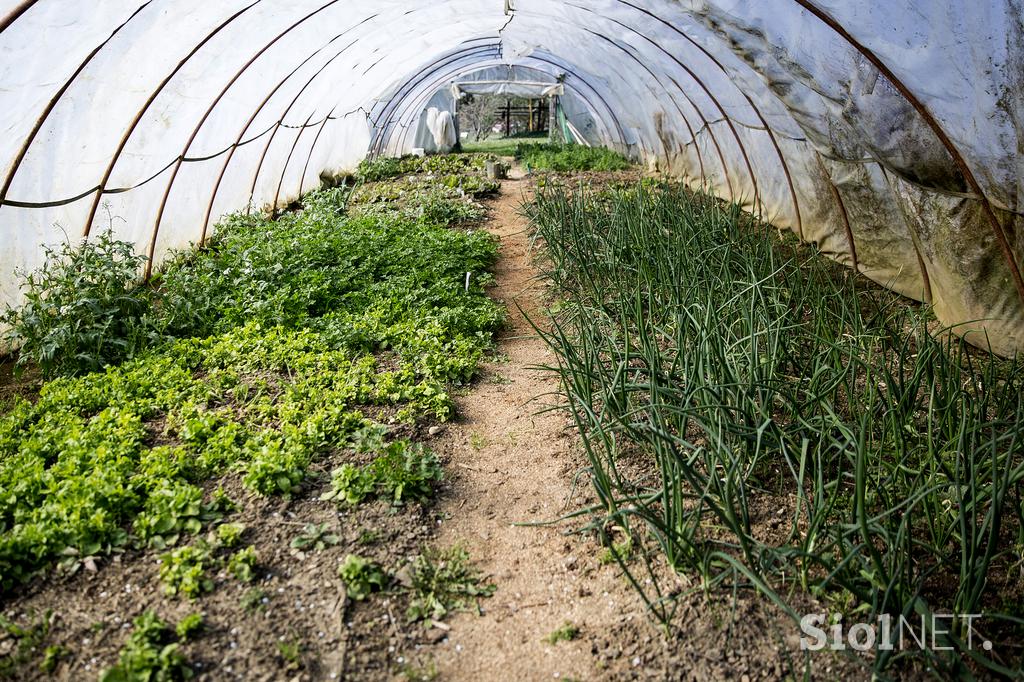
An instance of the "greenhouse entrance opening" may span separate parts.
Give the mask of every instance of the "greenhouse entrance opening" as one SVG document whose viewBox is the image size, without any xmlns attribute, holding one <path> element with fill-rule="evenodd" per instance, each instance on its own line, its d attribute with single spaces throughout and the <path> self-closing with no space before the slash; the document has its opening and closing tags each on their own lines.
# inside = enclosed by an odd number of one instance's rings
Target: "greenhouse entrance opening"
<svg viewBox="0 0 1024 682">
<path fill-rule="evenodd" d="M 412 112 L 418 118 L 405 123 L 410 114 L 398 115 L 394 129 L 386 128 L 371 149 L 382 148 L 389 154 L 418 154 L 445 153 L 458 149 L 473 151 L 503 150 L 516 141 L 578 144 L 586 147 L 601 146 L 617 137 L 615 118 L 609 110 L 598 113 L 595 104 L 601 99 L 577 86 L 568 88 L 565 81 L 571 77 L 564 71 L 521 65 L 499 64 L 449 76 L 444 82 L 436 82 L 424 93 L 421 88 L 399 89 L 396 98 L 402 103 L 390 105 L 394 110 Z"/>
</svg>

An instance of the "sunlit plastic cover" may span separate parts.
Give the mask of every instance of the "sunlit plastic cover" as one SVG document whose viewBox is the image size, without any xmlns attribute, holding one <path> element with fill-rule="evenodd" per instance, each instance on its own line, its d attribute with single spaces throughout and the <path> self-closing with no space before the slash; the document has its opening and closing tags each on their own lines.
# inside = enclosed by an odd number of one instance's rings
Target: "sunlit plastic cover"
<svg viewBox="0 0 1024 682">
<path fill-rule="evenodd" d="M 367 154 L 412 148 L 427 104 L 465 75 L 495 67 L 528 68 L 533 81 L 563 80 L 567 100 L 585 109 L 598 140 L 755 210 L 879 283 L 933 305 L 940 321 L 1010 354 L 1024 345 L 1021 214 L 1024 180 L 1024 31 L 1022 0 L 676 0 L 461 0 L 422 2 L 342 0 L 102 0 L 0 0 L 0 304 L 19 301 L 15 269 L 39 266 L 42 246 L 111 228 L 158 264 L 168 252 L 202 240 L 226 211 L 285 203 L 320 184 L 320 175 L 350 169 Z"/>
</svg>

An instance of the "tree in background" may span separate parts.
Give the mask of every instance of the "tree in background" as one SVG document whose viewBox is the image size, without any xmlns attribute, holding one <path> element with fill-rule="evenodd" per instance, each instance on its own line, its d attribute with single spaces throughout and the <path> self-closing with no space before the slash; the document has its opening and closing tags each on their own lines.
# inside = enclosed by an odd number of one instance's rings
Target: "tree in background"
<svg viewBox="0 0 1024 682">
<path fill-rule="evenodd" d="M 468 95 L 459 103 L 458 114 L 460 122 L 460 128 L 470 133 L 475 141 L 479 141 L 485 137 L 499 120 L 501 112 L 499 105 L 500 98 L 486 95 Z"/>
</svg>

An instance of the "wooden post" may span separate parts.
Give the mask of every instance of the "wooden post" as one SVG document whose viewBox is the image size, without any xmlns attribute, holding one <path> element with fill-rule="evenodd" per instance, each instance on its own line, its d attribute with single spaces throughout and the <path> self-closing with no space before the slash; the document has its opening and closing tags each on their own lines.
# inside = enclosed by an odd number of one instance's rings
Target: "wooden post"
<svg viewBox="0 0 1024 682">
<path fill-rule="evenodd" d="M 534 101 L 532 98 L 528 100 L 529 112 L 528 132 L 533 134 L 534 130 Z"/>
<path fill-rule="evenodd" d="M 552 142 L 560 142 L 561 140 L 556 137 L 556 130 L 558 130 L 557 112 L 558 104 L 558 96 L 553 95 L 548 98 L 549 106 L 549 140 Z M 558 132 L 560 138 L 560 129 Z"/>
<path fill-rule="evenodd" d="M 507 98 L 506 102 L 505 115 L 505 133 L 506 137 L 511 136 L 511 100 Z"/>
</svg>

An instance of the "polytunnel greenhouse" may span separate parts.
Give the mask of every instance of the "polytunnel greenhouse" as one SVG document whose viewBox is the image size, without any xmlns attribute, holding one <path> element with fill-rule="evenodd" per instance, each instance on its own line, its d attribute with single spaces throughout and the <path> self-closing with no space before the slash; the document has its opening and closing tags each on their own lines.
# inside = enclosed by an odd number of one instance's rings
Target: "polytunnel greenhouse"
<svg viewBox="0 0 1024 682">
<path fill-rule="evenodd" d="M 291 680 L 1020 679 L 1024 674 L 1024 365 L 1024 7 L 1019 0 L 759 0 L 514 0 L 380 1 L 0 0 L 0 533 L 0 676 L 21 680 Z"/>
</svg>

